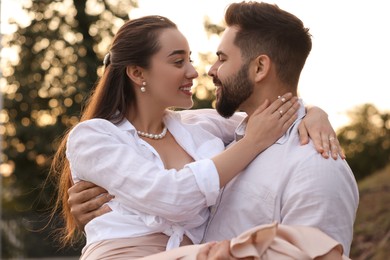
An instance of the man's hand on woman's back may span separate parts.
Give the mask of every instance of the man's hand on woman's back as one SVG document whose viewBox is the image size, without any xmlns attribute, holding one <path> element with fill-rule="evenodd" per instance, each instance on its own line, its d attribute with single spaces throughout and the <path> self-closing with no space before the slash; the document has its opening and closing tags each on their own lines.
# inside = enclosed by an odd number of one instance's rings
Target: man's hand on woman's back
<svg viewBox="0 0 390 260">
<path fill-rule="evenodd" d="M 107 205 L 104 204 L 108 202 L 115 197 L 110 195 L 106 190 L 90 182 L 84 181 L 80 181 L 72 186 L 68 191 L 69 198 L 68 202 L 70 209 L 70 211 L 74 218 L 76 223 L 80 230 L 84 230 L 85 225 L 90 221 L 96 217 L 100 216 L 111 211 L 111 208 Z"/>
</svg>

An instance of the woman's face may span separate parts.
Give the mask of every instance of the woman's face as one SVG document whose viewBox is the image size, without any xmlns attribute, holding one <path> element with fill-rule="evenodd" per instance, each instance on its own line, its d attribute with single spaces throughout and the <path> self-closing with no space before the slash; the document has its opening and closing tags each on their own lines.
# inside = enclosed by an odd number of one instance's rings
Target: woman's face
<svg viewBox="0 0 390 260">
<path fill-rule="evenodd" d="M 191 62 L 189 46 L 187 41 L 181 32 L 176 29 L 165 29 L 160 33 L 159 42 L 161 49 L 151 58 L 151 66 L 146 73 L 146 87 L 148 94 L 153 95 L 153 101 L 157 102 L 164 107 L 190 108 L 193 104 L 191 87 L 193 86 L 193 79 L 197 78 L 198 74 Z"/>
</svg>

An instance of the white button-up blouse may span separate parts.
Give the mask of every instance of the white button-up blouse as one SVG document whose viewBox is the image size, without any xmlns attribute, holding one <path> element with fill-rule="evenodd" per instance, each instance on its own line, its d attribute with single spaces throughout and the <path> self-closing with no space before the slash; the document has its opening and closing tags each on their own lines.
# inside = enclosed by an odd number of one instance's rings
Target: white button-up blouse
<svg viewBox="0 0 390 260">
<path fill-rule="evenodd" d="M 162 232 L 170 236 L 167 249 L 178 247 L 185 233 L 195 243 L 200 243 L 209 214 L 208 206 L 215 205 L 219 192 L 219 177 L 215 166 L 210 158 L 224 150 L 226 145 L 234 139 L 234 130 L 243 119 L 246 114 L 238 113 L 228 120 L 224 119 L 211 109 L 178 111 L 167 111 L 163 121 L 178 143 L 195 161 L 186 165 L 181 170 L 165 169 L 159 155 L 154 148 L 138 136 L 134 127 L 129 121 L 125 120 L 116 125 L 107 120 L 101 119 L 93 119 L 82 122 L 72 129 L 68 137 L 66 155 L 70 165 L 73 181 L 87 180 L 105 188 L 111 194 L 115 195 L 115 199 L 108 203 L 112 211 L 89 222 L 85 227 L 87 239 L 86 247 L 90 244 L 103 240 L 110 239 L 140 236 L 158 232 Z"/>
</svg>

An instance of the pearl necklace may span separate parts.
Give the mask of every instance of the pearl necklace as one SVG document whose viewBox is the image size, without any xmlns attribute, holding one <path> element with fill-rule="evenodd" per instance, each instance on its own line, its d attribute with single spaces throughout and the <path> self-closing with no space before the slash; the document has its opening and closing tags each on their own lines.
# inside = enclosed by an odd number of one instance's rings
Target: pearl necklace
<svg viewBox="0 0 390 260">
<path fill-rule="evenodd" d="M 159 140 L 157 139 L 161 139 L 165 137 L 167 133 L 167 127 L 164 126 L 163 131 L 159 134 L 153 134 L 144 132 L 137 130 L 137 134 L 140 136 L 144 137 Z"/>
</svg>

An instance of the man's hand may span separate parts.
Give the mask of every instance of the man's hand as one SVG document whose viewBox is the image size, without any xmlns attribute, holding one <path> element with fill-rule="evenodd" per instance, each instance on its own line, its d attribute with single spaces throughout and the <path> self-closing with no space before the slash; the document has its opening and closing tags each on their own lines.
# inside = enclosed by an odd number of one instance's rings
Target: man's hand
<svg viewBox="0 0 390 260">
<path fill-rule="evenodd" d="M 225 240 L 221 242 L 211 242 L 202 247 L 198 252 L 196 260 L 248 260 L 255 259 L 252 257 L 236 258 L 230 254 L 230 240 Z M 343 260 L 342 254 L 337 248 L 333 248 L 330 252 L 322 256 L 316 257 L 315 260 Z M 350 258 L 345 258 L 346 260 Z"/>
<path fill-rule="evenodd" d="M 103 205 L 115 197 L 110 195 L 106 190 L 90 182 L 84 181 L 80 181 L 67 190 L 69 196 L 68 203 L 70 207 L 71 214 L 72 214 L 79 229 L 84 231 L 84 226 L 90 221 L 96 217 L 100 216 L 111 211 L 111 208 L 107 205 Z"/>
<path fill-rule="evenodd" d="M 196 260 L 239 260 L 237 259 L 243 260 L 247 260 L 252 259 L 254 258 L 236 258 L 230 254 L 230 240 L 223 240 L 225 241 L 217 242 L 212 242 L 207 244 L 199 250 Z"/>
<path fill-rule="evenodd" d="M 326 254 L 322 256 L 316 257 L 315 260 L 340 260 L 344 259 L 343 257 L 341 252 L 335 248 L 334 247 L 331 251 Z M 345 258 L 345 259 L 349 259 L 350 258 Z"/>
</svg>

